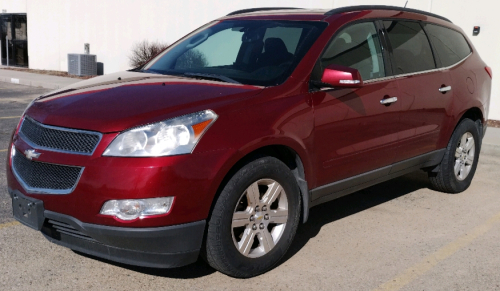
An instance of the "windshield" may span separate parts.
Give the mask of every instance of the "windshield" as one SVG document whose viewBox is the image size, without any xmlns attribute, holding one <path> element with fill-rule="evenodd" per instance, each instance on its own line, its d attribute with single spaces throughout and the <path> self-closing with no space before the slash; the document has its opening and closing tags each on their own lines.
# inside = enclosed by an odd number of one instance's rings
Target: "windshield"
<svg viewBox="0 0 500 291">
<path fill-rule="evenodd" d="M 195 78 L 209 78 L 224 81 L 263 86 L 271 86 L 280 84 L 286 80 L 311 46 L 327 25 L 325 22 L 319 22 L 259 20 L 229 20 L 216 23 L 194 33 L 172 46 L 159 56 L 154 59 L 145 67 L 143 71 L 172 75 L 178 75 Z"/>
</svg>

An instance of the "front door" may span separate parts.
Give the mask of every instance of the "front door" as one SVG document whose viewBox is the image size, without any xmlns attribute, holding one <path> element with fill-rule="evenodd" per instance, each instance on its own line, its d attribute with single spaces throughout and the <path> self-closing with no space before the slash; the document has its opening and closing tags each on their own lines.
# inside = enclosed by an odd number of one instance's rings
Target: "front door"
<svg viewBox="0 0 500 291">
<path fill-rule="evenodd" d="M 400 102 L 382 104 L 381 100 L 398 96 L 398 90 L 397 83 L 388 76 L 382 53 L 382 46 L 374 22 L 364 22 L 351 25 L 343 29 L 335 35 L 320 58 L 315 69 L 316 72 L 331 64 L 336 64 L 357 69 L 363 78 L 364 86 L 358 89 L 336 89 L 311 93 L 314 108 L 315 120 L 314 138 L 317 173 L 316 187 L 324 185 L 386 166 L 390 165 L 393 161 L 398 140 L 398 129 L 400 110 Z M 312 79 L 318 78 L 314 72 Z M 315 200 L 320 197 L 311 197 Z"/>
<path fill-rule="evenodd" d="M 4 65 L 28 67 L 28 55 L 27 32 L 27 19 L 26 14 L 0 14 L 0 38 L 1 64 Z"/>
</svg>

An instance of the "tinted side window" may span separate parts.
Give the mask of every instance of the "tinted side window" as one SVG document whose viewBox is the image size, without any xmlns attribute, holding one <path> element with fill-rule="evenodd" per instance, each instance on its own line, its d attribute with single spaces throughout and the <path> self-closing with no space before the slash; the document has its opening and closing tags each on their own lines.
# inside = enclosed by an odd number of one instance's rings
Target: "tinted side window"
<svg viewBox="0 0 500 291">
<path fill-rule="evenodd" d="M 364 81 L 376 78 L 380 78 L 385 76 L 385 71 L 380 42 L 374 23 L 370 22 L 355 24 L 346 28 L 339 32 L 329 44 L 320 59 L 322 69 L 326 68 L 328 65 L 335 64 L 358 69 Z"/>
<path fill-rule="evenodd" d="M 404 74 L 428 70 L 435 69 L 436 67 L 432 51 L 426 35 L 419 23 L 404 21 L 384 21 L 384 25 L 388 33 L 388 37 L 392 47 L 395 64 L 395 74 Z"/>
<path fill-rule="evenodd" d="M 470 47 L 462 34 L 454 30 L 443 27 L 438 25 L 426 24 L 425 28 L 441 62 L 442 66 L 446 67 L 455 64 L 463 59 L 471 53 Z"/>
</svg>

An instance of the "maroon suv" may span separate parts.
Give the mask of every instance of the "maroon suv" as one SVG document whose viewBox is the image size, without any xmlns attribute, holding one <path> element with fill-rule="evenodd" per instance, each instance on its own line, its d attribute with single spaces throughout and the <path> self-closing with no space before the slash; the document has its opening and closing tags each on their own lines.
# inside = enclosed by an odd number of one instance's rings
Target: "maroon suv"
<svg viewBox="0 0 500 291">
<path fill-rule="evenodd" d="M 443 17 L 416 10 L 383 6 L 358 6 L 327 10 L 265 8 L 237 11 L 204 26 L 180 40 L 142 67 L 81 82 L 37 98 L 28 106 L 13 136 L 7 166 L 8 190 L 12 198 L 14 216 L 24 224 L 41 231 L 51 242 L 88 254 L 127 264 L 164 268 L 181 266 L 195 262 L 201 253 L 214 268 L 233 277 L 251 277 L 267 271 L 279 262 L 292 242 L 299 222 L 306 222 L 311 207 L 415 170 L 426 170 L 435 189 L 456 194 L 467 189 L 475 173 L 488 113 L 492 74 L 462 30 Z"/>
</svg>

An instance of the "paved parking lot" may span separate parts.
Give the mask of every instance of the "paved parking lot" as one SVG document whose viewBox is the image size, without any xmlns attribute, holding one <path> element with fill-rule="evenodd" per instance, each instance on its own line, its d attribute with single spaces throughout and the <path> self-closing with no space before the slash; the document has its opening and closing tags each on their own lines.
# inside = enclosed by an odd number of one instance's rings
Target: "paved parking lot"
<svg viewBox="0 0 500 291">
<path fill-rule="evenodd" d="M 482 155 L 473 184 L 466 192 L 455 195 L 444 194 L 431 190 L 425 173 L 418 172 L 395 179 L 312 209 L 309 221 L 300 226 L 295 240 L 284 262 L 268 273 L 256 278 L 241 280 L 231 278 L 214 271 L 201 260 L 191 266 L 168 270 L 149 269 L 122 265 L 89 257 L 50 243 L 39 233 L 13 221 L 5 178 L 5 162 L 9 136 L 29 101 L 47 90 L 0 82 L 0 213 L 0 290 L 258 290 L 500 290 L 500 192 L 500 151 Z"/>
</svg>

